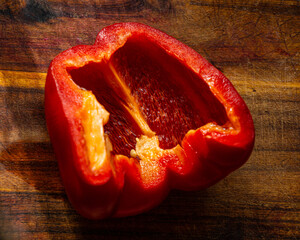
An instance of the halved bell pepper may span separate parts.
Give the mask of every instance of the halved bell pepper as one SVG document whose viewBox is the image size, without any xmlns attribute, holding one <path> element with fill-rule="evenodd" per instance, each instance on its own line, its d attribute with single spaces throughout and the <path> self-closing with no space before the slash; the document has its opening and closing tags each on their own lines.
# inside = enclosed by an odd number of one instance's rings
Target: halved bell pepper
<svg viewBox="0 0 300 240">
<path fill-rule="evenodd" d="M 76 210 L 85 217 L 92 219 L 101 219 L 109 217 L 120 217 L 138 214 L 148 210 L 159 204 L 166 196 L 171 189 L 192 190 L 204 189 L 219 181 L 246 162 L 252 152 L 254 141 L 254 128 L 252 118 L 246 104 L 226 77 L 195 51 L 177 40 L 160 31 L 139 23 L 120 23 L 104 28 L 98 35 L 94 45 L 76 46 L 59 54 L 52 62 L 48 71 L 45 89 L 45 108 L 47 125 L 50 137 L 59 165 L 61 175 L 69 200 Z"/>
</svg>

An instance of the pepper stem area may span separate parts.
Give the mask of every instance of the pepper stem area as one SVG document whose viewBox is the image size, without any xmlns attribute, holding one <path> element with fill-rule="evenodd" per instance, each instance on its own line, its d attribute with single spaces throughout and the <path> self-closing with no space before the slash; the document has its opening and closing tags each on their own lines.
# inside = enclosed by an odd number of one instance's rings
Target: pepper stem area
<svg viewBox="0 0 300 240">
<path fill-rule="evenodd" d="M 108 64 L 109 69 L 111 72 L 111 77 L 109 81 L 110 86 L 113 90 L 114 92 L 118 93 L 119 97 L 122 99 L 121 104 L 122 106 L 133 119 L 139 128 L 142 134 L 147 136 L 150 137 L 155 136 L 155 132 L 152 131 L 146 121 L 140 110 L 139 106 L 137 102 L 131 94 L 131 92 L 129 88 L 125 83 L 124 79 L 120 77 L 116 70 L 110 61 Z"/>
</svg>

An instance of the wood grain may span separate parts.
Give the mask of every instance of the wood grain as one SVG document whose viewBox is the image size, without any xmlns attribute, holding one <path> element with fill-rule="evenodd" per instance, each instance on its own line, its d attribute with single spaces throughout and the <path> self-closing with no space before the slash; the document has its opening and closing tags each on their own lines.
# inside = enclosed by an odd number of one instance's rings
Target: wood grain
<svg viewBox="0 0 300 240">
<path fill-rule="evenodd" d="M 300 239 L 300 208 L 300 167 L 299 163 L 300 151 L 300 96 L 300 55 L 300 2 L 296 0 L 201 0 L 197 1 L 157 0 L 86 0 L 37 0 L 15 1 L 7 0 L 0 3 L 0 239 L 188 239 Z M 99 221 L 89 221 L 78 215 L 69 204 L 60 180 L 59 171 L 47 132 L 44 114 L 44 86 L 47 69 L 52 59 L 62 51 L 79 44 L 93 44 L 97 33 L 105 26 L 122 21 L 137 21 L 159 29 L 175 37 L 200 53 L 225 73 L 245 100 L 252 114 L 256 130 L 256 140 L 254 152 L 245 165 L 222 181 L 207 190 L 196 192 L 173 191 L 159 207 L 139 216 Z"/>
</svg>

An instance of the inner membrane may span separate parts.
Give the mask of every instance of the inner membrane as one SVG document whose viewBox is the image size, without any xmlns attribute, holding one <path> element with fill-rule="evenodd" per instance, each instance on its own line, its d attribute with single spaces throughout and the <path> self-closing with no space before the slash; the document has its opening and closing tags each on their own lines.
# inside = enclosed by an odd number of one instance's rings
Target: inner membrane
<svg viewBox="0 0 300 240">
<path fill-rule="evenodd" d="M 113 146 L 113 154 L 120 154 L 130 157 L 130 150 L 135 149 L 136 139 L 143 135 L 153 136 L 154 134 L 158 136 L 160 148 L 169 149 L 180 143 L 187 132 L 192 129 L 196 129 L 210 122 L 223 126 L 228 120 L 224 107 L 213 94 L 206 83 L 190 69 L 160 47 L 143 37 L 138 36 L 128 39 L 124 46 L 117 50 L 108 61 L 96 62 L 91 62 L 82 67 L 75 69 L 67 69 L 76 84 L 84 89 L 91 90 L 99 102 L 110 114 L 109 121 L 104 127 L 105 132 L 109 137 Z M 143 123 L 147 125 L 148 131 L 141 127 Z"/>
</svg>

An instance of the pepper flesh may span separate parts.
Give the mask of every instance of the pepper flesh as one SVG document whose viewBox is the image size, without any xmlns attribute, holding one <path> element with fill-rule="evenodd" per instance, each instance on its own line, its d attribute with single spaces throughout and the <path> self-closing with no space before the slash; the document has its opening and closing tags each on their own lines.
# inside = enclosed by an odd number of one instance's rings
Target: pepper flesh
<svg viewBox="0 0 300 240">
<path fill-rule="evenodd" d="M 76 210 L 85 217 L 92 219 L 101 219 L 109 217 L 120 217 L 138 214 L 148 210 L 159 204 L 166 196 L 171 189 L 196 190 L 205 188 L 217 182 L 245 163 L 251 154 L 254 142 L 254 128 L 252 118 L 246 105 L 227 78 L 218 70 L 192 49 L 164 33 L 145 25 L 137 23 L 120 23 L 104 28 L 98 35 L 94 45 L 76 46 L 58 55 L 52 62 L 48 71 L 45 89 L 45 108 L 48 131 L 58 161 L 62 179 L 69 199 Z"/>
</svg>

